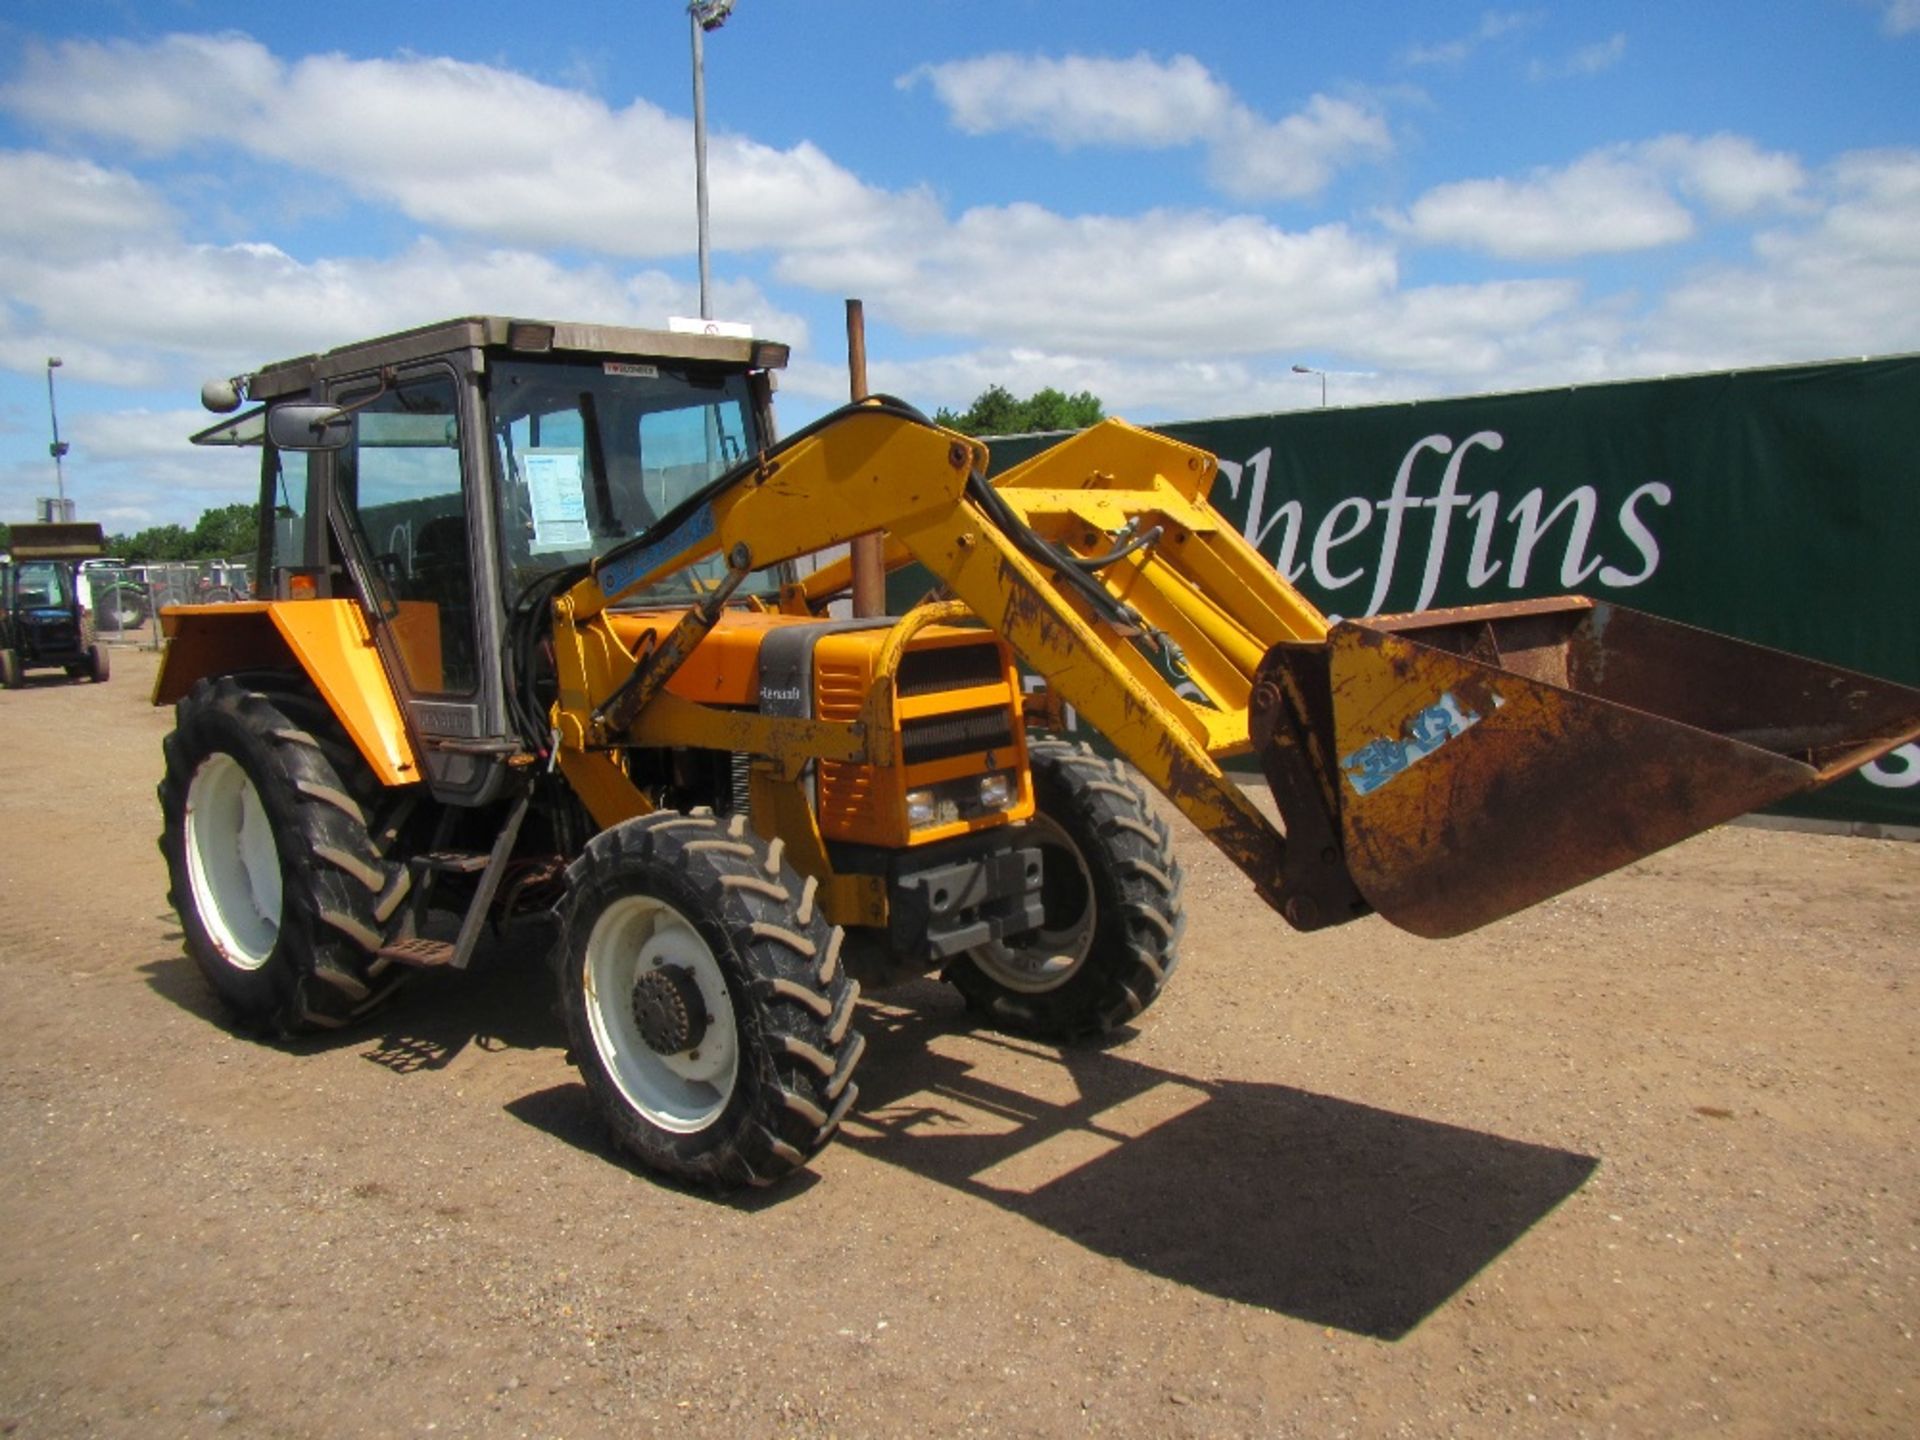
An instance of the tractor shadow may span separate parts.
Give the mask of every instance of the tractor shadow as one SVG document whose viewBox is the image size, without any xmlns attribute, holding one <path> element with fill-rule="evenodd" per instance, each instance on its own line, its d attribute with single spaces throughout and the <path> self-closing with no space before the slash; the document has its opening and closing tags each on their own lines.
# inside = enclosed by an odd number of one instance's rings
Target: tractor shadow
<svg viewBox="0 0 1920 1440">
<path fill-rule="evenodd" d="M 546 960 L 553 933 L 538 921 L 526 921 L 484 935 L 468 972 L 420 971 L 406 974 L 398 989 L 374 1014 L 338 1030 L 269 1041 L 291 1055 L 319 1055 L 343 1049 L 358 1050 L 366 1060 L 402 1075 L 444 1069 L 469 1048 L 487 1052 L 565 1047 L 564 1026 L 554 1009 L 554 985 Z M 165 936 L 173 951 L 139 966 L 150 988 L 160 997 L 219 1028 L 250 1039 L 262 1038 L 238 1024 L 213 994 L 194 962 L 181 952 L 183 937 L 174 923 Z"/>
<path fill-rule="evenodd" d="M 1199 1080 L 1132 1061 L 1113 1048 L 1061 1049 L 971 1029 L 943 996 L 906 1011 L 869 1004 L 861 1016 L 870 1047 L 860 1071 L 861 1100 L 836 1142 L 1031 1220 L 1097 1253 L 1207 1293 L 1388 1342 L 1404 1337 L 1583 1185 L 1599 1164 L 1595 1157 L 1453 1126 L 1276 1084 Z"/>
<path fill-rule="evenodd" d="M 1383 1341 L 1402 1339 L 1578 1190 L 1599 1166 L 1595 1157 L 1406 1115 L 1281 1084 L 1196 1078 L 1127 1058 L 1125 1031 L 1104 1044 L 1059 1048 L 975 1028 L 949 988 L 926 980 L 860 1005 L 868 1049 L 857 1076 L 862 1094 L 834 1143 L 1032 1221 L 1091 1251 L 1206 1293 Z M 419 973 L 374 1017 L 338 1032 L 282 1043 L 293 1056 L 350 1049 L 400 1075 L 438 1072 L 466 1051 L 559 1049 L 566 1044 L 545 959 L 548 932 L 518 925 L 484 943 L 469 974 Z M 524 1124 L 616 1167 L 631 1168 L 612 1147 L 583 1085 L 573 1080 L 520 1095 L 504 1108 Z M 176 954 L 142 966 L 154 992 L 216 1026 L 232 1027 L 190 960 Z M 791 1201 L 816 1184 L 831 1155 L 772 1190 L 703 1198 L 750 1212 Z"/>
</svg>

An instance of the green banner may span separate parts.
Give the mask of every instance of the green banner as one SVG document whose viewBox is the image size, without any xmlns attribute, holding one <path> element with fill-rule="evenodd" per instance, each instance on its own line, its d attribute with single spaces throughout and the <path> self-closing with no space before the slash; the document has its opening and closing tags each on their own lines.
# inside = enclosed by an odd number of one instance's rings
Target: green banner
<svg viewBox="0 0 1920 1440">
<path fill-rule="evenodd" d="M 1212 501 L 1270 562 L 1329 615 L 1355 616 L 1577 592 L 1912 685 L 1920 685 L 1920 636 L 1911 589 L 1920 547 L 1920 355 L 1370 407 L 1308 411 L 1167 425 L 1164 433 L 1214 452 L 1222 462 Z M 1858 774 L 1786 808 L 1799 815 L 1920 827 L 1920 745 L 1909 745 Z M 1017 437 L 992 443 L 996 471 L 1041 448 L 1049 438 Z"/>
</svg>

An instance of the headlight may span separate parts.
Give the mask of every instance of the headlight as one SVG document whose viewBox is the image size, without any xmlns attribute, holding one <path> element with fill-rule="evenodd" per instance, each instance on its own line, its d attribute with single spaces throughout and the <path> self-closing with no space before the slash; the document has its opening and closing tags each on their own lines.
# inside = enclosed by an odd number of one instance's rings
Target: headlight
<svg viewBox="0 0 1920 1440">
<path fill-rule="evenodd" d="M 1011 808 L 1015 802 L 1015 788 L 1011 772 L 994 771 L 980 777 L 978 794 L 981 807 L 988 810 L 1002 810 Z"/>
<path fill-rule="evenodd" d="M 935 823 L 938 811 L 934 792 L 930 789 L 909 791 L 906 800 L 909 827 L 916 829 L 925 828 Z"/>
</svg>

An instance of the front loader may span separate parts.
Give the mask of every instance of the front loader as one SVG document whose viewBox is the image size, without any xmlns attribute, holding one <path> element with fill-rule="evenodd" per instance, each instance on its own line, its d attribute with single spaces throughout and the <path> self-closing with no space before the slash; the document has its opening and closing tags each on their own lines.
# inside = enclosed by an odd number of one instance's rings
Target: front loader
<svg viewBox="0 0 1920 1440">
<path fill-rule="evenodd" d="M 240 1023 L 276 1034 L 353 1024 L 416 968 L 466 968 L 488 923 L 545 916 L 571 1050 L 619 1145 L 651 1169 L 703 1184 L 769 1183 L 808 1162 L 856 1102 L 858 984 L 938 972 L 993 1024 L 1061 1040 L 1124 1026 L 1154 1002 L 1180 957 L 1181 869 L 1143 778 L 1191 819 L 1295 928 L 1308 931 L 1372 912 L 1426 937 L 1460 934 L 1731 817 L 1843 774 L 1920 733 L 1920 693 L 1579 597 L 1330 624 L 1208 505 L 1214 457 L 1114 420 L 987 481 L 987 449 L 886 398 L 860 403 L 776 440 L 770 398 L 785 348 L 766 342 L 477 316 L 289 361 L 207 388 L 213 409 L 257 405 L 195 440 L 262 447 L 259 591 L 251 602 L 170 608 L 155 701 L 177 706 L 160 794 L 173 895 L 190 952 Z M 845 542 L 879 531 L 889 565 L 922 564 L 939 589 L 900 618 L 844 617 Z M 1278 826 L 1222 765 L 1249 754 L 1265 769 Z M 1067 705 L 1123 758 L 1105 759 L 1057 733 Z"/>
</svg>

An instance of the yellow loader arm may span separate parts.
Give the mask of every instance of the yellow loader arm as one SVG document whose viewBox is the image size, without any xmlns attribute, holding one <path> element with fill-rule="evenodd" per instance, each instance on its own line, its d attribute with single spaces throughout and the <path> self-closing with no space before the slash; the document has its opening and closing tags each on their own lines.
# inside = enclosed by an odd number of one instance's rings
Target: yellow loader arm
<svg viewBox="0 0 1920 1440">
<path fill-rule="evenodd" d="M 668 677 L 712 625 L 730 588 L 752 570 L 884 530 L 890 561 L 917 559 L 1252 878 L 1262 897 L 1303 930 L 1341 922 L 1371 910 L 1423 936 L 1457 935 L 1722 821 L 1828 781 L 1920 735 L 1920 692 L 1578 597 L 1331 624 L 1207 503 L 1217 464 L 1208 453 L 1113 420 L 1100 424 L 986 482 L 986 447 L 887 400 L 847 408 L 719 480 L 629 546 L 608 555 L 555 604 L 562 762 L 580 765 L 612 736 L 630 734 Z M 594 617 L 623 593 L 719 553 L 730 575 L 649 657 L 630 656 Z M 1263 766 L 1283 823 L 1277 827 L 1221 766 L 1251 751 Z M 825 737 L 873 764 L 891 763 L 851 733 Z"/>
</svg>

